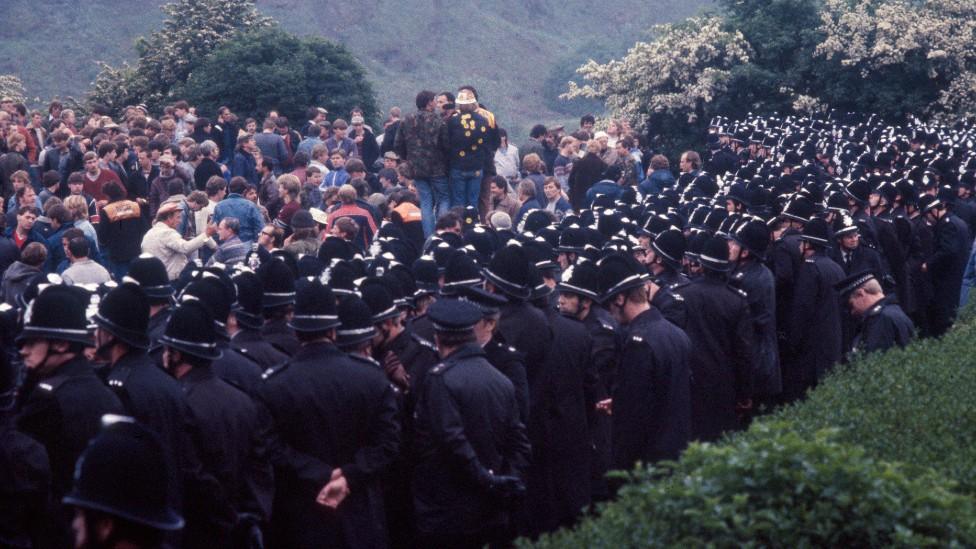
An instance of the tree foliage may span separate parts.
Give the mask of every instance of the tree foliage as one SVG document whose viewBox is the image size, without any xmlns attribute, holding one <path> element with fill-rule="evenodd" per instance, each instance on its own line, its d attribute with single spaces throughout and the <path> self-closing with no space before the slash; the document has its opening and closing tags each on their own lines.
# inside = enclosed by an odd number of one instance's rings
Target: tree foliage
<svg viewBox="0 0 976 549">
<path fill-rule="evenodd" d="M 976 8 L 976 2 L 951 0 L 720 0 L 713 16 L 691 19 L 682 24 L 660 28 L 653 42 L 639 43 L 622 58 L 605 64 L 590 62 L 578 69 L 589 82 L 584 86 L 570 85 L 567 97 L 597 97 L 605 99 L 612 116 L 628 118 L 665 142 L 675 143 L 701 133 L 701 116 L 716 113 L 742 119 L 748 113 L 809 113 L 831 109 L 870 112 L 897 123 L 910 115 L 945 119 L 976 114 Z M 698 114 L 697 126 L 682 119 L 686 113 Z"/>
<path fill-rule="evenodd" d="M 0 96 L 5 97 L 9 97 L 16 102 L 26 102 L 26 91 L 22 82 L 17 76 L 5 74 L 0 76 Z"/>
<path fill-rule="evenodd" d="M 374 118 L 378 111 L 374 92 L 362 66 L 343 46 L 315 37 L 297 37 L 274 26 L 239 35 L 220 46 L 195 68 L 179 91 L 180 95 L 206 112 L 213 112 L 223 104 L 239 114 L 250 116 L 263 116 L 268 110 L 275 109 L 292 120 L 304 120 L 305 110 L 311 105 L 323 106 L 333 113 L 347 113 L 355 106 L 362 107 L 368 120 Z"/>
<path fill-rule="evenodd" d="M 168 16 L 161 29 L 137 40 L 136 47 L 138 58 L 134 66 L 123 65 L 117 69 L 104 64 L 89 95 L 89 101 L 118 110 L 127 104 L 145 103 L 153 110 L 174 99 L 174 91 L 178 89 L 197 65 L 221 44 L 242 32 L 271 26 L 272 20 L 259 14 L 253 0 L 178 0 L 161 8 Z"/>
</svg>

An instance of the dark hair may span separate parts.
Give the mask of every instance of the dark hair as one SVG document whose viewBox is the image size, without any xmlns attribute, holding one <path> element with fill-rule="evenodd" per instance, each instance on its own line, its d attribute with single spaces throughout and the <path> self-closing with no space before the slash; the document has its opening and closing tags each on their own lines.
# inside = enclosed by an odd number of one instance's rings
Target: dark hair
<svg viewBox="0 0 976 549">
<path fill-rule="evenodd" d="M 319 112 L 317 107 L 309 107 L 306 111 L 306 118 L 309 120 L 313 120 L 317 115 L 318 117 Z"/>
<path fill-rule="evenodd" d="M 183 181 L 178 178 L 174 178 L 167 182 L 166 187 L 166 191 L 168 195 L 180 195 L 185 194 L 185 186 Z"/>
<path fill-rule="evenodd" d="M 274 166 L 273 161 L 271 158 L 267 157 L 262 157 L 261 164 L 262 167 L 270 171 L 273 171 Z"/>
<path fill-rule="evenodd" d="M 25 205 L 27 206 L 22 206 L 17 209 L 17 216 L 23 215 L 28 212 L 33 214 L 36 216 L 40 216 L 40 210 L 36 206 L 32 205 Z"/>
<path fill-rule="evenodd" d="M 109 202 L 113 202 L 124 199 L 127 194 L 122 185 L 115 181 L 108 181 L 103 187 L 102 192 L 109 198 Z"/>
<path fill-rule="evenodd" d="M 241 176 L 234 176 L 231 180 L 228 186 L 229 192 L 237 194 L 242 194 L 246 188 L 247 184 L 247 180 Z"/>
<path fill-rule="evenodd" d="M 424 110 L 431 101 L 433 101 L 436 96 L 434 92 L 427 90 L 423 90 L 417 94 L 416 99 L 416 105 L 419 110 Z"/>
<path fill-rule="evenodd" d="M 530 138 L 536 138 L 541 137 L 547 133 L 547 128 L 541 124 L 537 124 L 532 127 L 530 131 Z"/>
<path fill-rule="evenodd" d="M 498 132 L 499 138 L 507 138 L 508 136 L 507 130 L 503 128 L 498 128 Z"/>
<path fill-rule="evenodd" d="M 39 242 L 31 242 L 25 246 L 21 253 L 20 261 L 31 266 L 37 267 L 44 263 L 47 257 L 47 247 L 43 244 Z"/>
<path fill-rule="evenodd" d="M 347 172 L 361 172 L 365 173 L 366 169 L 365 165 L 360 159 L 353 158 L 346 163 L 345 168 Z"/>
<path fill-rule="evenodd" d="M 99 145 L 97 149 L 97 154 L 98 158 L 103 158 L 111 152 L 115 152 L 116 148 L 113 142 L 108 142 L 103 141 Z"/>
<path fill-rule="evenodd" d="M 42 185 L 46 188 L 60 183 L 60 175 L 58 171 L 54 170 L 49 170 L 42 175 Z"/>
<path fill-rule="evenodd" d="M 309 161 L 309 157 L 307 153 L 303 151 L 299 151 L 293 156 L 292 161 L 293 165 L 297 167 L 304 167 L 308 165 Z"/>
<path fill-rule="evenodd" d="M 457 347 L 469 343 L 474 342 L 476 338 L 475 334 L 473 330 L 469 330 L 461 332 L 447 332 L 435 331 L 436 344 L 439 346 L 450 347 Z"/>
<path fill-rule="evenodd" d="M 52 220 L 57 220 L 62 226 L 72 221 L 72 216 L 69 210 L 62 204 L 52 206 L 45 214 Z"/>
<path fill-rule="evenodd" d="M 68 240 L 68 251 L 75 257 L 81 258 L 82 257 L 88 257 L 90 250 L 90 246 L 86 237 L 83 235 L 79 237 L 73 237 Z M 67 236 L 68 232 L 66 231 L 65 235 Z"/>
<path fill-rule="evenodd" d="M 450 210 L 437 219 L 435 230 L 439 230 L 443 229 L 452 228 L 461 221 L 460 217 L 455 213 Z"/>
<path fill-rule="evenodd" d="M 492 176 L 491 182 L 495 183 L 496 186 L 503 189 L 507 192 L 509 191 L 509 185 L 506 177 L 498 175 Z"/>
<path fill-rule="evenodd" d="M 580 119 L 580 126 L 582 127 L 583 125 L 590 124 L 595 124 L 595 117 L 591 114 L 585 114 L 587 115 L 583 115 Z"/>
<path fill-rule="evenodd" d="M 222 190 L 226 189 L 227 184 L 226 180 L 222 177 L 218 175 L 215 175 L 210 177 L 206 183 L 205 190 L 208 196 L 213 196 Z"/>
<path fill-rule="evenodd" d="M 174 109 L 187 110 L 189 110 L 189 105 L 187 101 L 183 100 L 179 100 L 174 103 L 173 106 Z"/>
<path fill-rule="evenodd" d="M 206 127 L 211 125 L 210 119 L 205 117 L 199 117 L 194 123 L 194 129 L 197 130 L 197 129 L 201 130 Z"/>
</svg>

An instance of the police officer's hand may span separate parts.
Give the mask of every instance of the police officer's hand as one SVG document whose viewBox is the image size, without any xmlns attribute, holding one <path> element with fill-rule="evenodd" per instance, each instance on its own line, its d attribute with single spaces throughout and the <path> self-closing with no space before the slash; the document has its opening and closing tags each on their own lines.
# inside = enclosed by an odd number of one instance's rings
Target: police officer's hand
<svg viewBox="0 0 976 549">
<path fill-rule="evenodd" d="M 330 482 L 325 485 L 319 493 L 316 499 L 317 503 L 321 505 L 335 510 L 349 494 L 350 492 L 346 478 L 342 474 L 341 469 L 334 469 Z"/>
</svg>

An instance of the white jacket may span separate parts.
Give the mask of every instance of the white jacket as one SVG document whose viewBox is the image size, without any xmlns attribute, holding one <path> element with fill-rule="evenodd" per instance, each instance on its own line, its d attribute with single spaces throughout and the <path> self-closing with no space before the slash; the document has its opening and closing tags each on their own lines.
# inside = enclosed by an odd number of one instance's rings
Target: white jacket
<svg viewBox="0 0 976 549">
<path fill-rule="evenodd" d="M 176 230 L 161 222 L 157 222 L 145 235 L 142 241 L 142 252 L 150 254 L 160 259 L 166 267 L 168 277 L 171 281 L 177 279 L 189 260 L 188 255 L 205 245 L 215 245 L 215 243 L 205 232 L 190 240 L 184 240 Z"/>
</svg>

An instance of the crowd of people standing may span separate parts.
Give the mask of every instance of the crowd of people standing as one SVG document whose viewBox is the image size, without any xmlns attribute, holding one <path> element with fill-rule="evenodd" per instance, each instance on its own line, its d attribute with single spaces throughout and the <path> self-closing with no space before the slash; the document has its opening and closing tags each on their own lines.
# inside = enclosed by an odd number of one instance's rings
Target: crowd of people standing
<svg viewBox="0 0 976 549">
<path fill-rule="evenodd" d="M 976 279 L 975 125 L 890 124 L 856 114 L 712 120 L 702 151 L 682 151 L 673 171 L 666 151 L 653 151 L 625 121 L 582 118 L 576 131 L 536 125 L 518 147 L 472 87 L 452 92 L 421 91 L 411 114 L 394 108 L 375 131 L 358 109 L 331 121 L 325 108 L 311 107 L 298 130 L 273 111 L 260 124 L 221 107 L 212 121 L 181 100 L 154 116 L 139 104 L 125 109 L 119 121 L 96 111 L 82 123 L 55 102 L 45 115 L 0 98 L 0 185 L 6 231 L 0 239 L 0 459 L 9 481 L 0 493 L 0 544 L 18 547 L 499 547 L 571 525 L 617 489 L 606 472 L 676 458 L 691 441 L 713 441 L 777 406 L 803 398 L 839 362 L 947 332 Z"/>
</svg>

